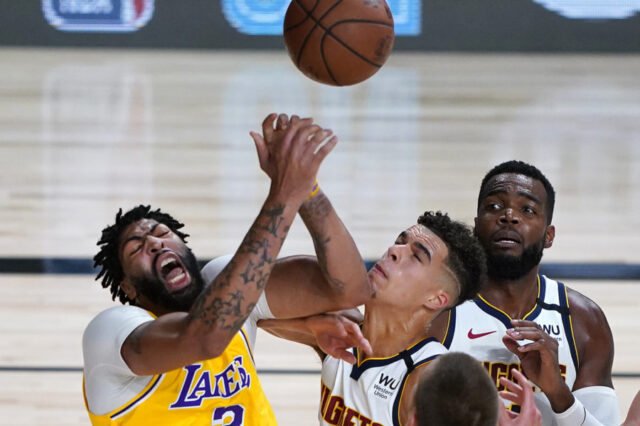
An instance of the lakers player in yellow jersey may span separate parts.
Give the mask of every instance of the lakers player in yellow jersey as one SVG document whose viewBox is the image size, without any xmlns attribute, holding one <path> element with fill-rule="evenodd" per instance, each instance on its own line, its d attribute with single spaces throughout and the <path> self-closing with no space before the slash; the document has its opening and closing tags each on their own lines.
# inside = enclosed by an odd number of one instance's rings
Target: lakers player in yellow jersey
<svg viewBox="0 0 640 426">
<path fill-rule="evenodd" d="M 123 305 L 111 308 L 97 315 L 87 327 L 83 336 L 84 378 L 83 388 L 88 412 L 93 424 L 209 425 L 271 425 L 277 423 L 262 390 L 251 358 L 256 320 L 263 318 L 290 318 L 356 306 L 368 300 L 371 292 L 364 265 L 356 247 L 325 195 L 317 186 L 316 175 L 321 162 L 337 143 L 337 138 L 308 119 L 271 114 L 263 121 L 262 134 L 252 133 L 262 168 L 272 180 L 270 190 L 258 215 L 235 254 L 226 259 L 212 261 L 200 273 L 194 256 L 186 244 L 186 234 L 180 231 L 183 225 L 168 214 L 141 205 L 125 213 L 118 212 L 115 223 L 103 230 L 94 264 L 101 268 L 98 278 Z M 275 260 L 297 211 L 301 216 L 314 240 L 317 258 L 301 256 Z"/>
</svg>

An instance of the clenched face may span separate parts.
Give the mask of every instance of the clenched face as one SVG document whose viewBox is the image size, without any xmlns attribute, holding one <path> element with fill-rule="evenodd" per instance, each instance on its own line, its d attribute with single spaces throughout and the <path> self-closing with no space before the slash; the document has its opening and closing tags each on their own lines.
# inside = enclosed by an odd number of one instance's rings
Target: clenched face
<svg viewBox="0 0 640 426">
<path fill-rule="evenodd" d="M 128 226 L 120 236 L 119 255 L 125 277 L 135 290 L 138 305 L 145 299 L 167 311 L 188 311 L 203 288 L 203 282 L 194 255 L 178 235 L 173 232 L 168 226 L 151 219 L 143 219 Z"/>
<path fill-rule="evenodd" d="M 475 222 L 475 232 L 487 255 L 488 276 L 492 278 L 513 280 L 523 277 L 539 264 L 544 248 L 551 247 L 555 233 L 554 227 L 547 224 L 546 206 L 547 195 L 542 183 L 528 176 L 512 173 L 504 173 L 492 177 L 483 188 Z"/>
<path fill-rule="evenodd" d="M 422 305 L 427 298 L 442 287 L 442 280 L 444 276 L 453 277 L 446 263 L 448 249 L 445 243 L 435 234 L 423 225 L 415 225 L 400 234 L 394 243 L 374 266 L 369 270 L 369 278 L 374 290 L 374 299 L 400 308 L 405 307 L 413 307 Z"/>
</svg>

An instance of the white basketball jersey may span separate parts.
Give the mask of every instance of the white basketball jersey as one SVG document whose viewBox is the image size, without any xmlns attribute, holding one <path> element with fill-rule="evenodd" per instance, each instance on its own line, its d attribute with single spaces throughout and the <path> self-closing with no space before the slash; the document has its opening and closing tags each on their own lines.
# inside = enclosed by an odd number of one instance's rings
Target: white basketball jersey
<svg viewBox="0 0 640 426">
<path fill-rule="evenodd" d="M 328 356 L 323 360 L 322 373 L 321 403 L 319 410 L 320 425 L 344 426 L 349 425 L 376 426 L 385 426 L 400 425 L 399 412 L 400 403 L 408 374 L 417 367 L 429 362 L 439 355 L 446 352 L 446 348 L 435 339 L 429 338 L 421 341 L 409 348 L 389 358 L 374 358 L 352 365 L 344 361 Z M 352 353 L 359 359 L 355 348 Z"/>
<path fill-rule="evenodd" d="M 513 367 L 522 370 L 518 358 L 504 346 L 502 339 L 508 328 L 512 328 L 511 317 L 479 296 L 474 299 L 466 302 L 450 311 L 448 328 L 443 344 L 451 351 L 466 352 L 481 361 L 500 390 L 505 389 L 499 383 L 499 377 L 513 378 L 510 371 Z M 538 297 L 532 310 L 522 319 L 536 322 L 540 327 L 558 342 L 558 356 L 561 374 L 571 390 L 575 381 L 579 363 L 572 327 L 567 294 L 564 284 L 552 280 L 540 275 L 538 279 Z M 543 415 L 543 425 L 555 425 L 553 412 L 545 395 L 539 389 L 534 387 L 536 403 Z M 509 401 L 504 400 L 505 405 L 516 410 Z M 529 342 L 522 340 L 521 344 Z"/>
</svg>

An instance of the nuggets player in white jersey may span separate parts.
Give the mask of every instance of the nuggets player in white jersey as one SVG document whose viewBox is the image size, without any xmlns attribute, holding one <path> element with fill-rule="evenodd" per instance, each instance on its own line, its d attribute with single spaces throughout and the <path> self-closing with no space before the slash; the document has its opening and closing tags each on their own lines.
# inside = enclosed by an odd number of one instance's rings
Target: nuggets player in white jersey
<svg viewBox="0 0 640 426">
<path fill-rule="evenodd" d="M 368 276 L 374 291 L 373 297 L 365 304 L 362 334 L 370 343 L 371 349 L 368 354 L 356 347 L 339 358 L 323 354 L 321 396 L 319 419 L 322 425 L 348 425 L 389 426 L 407 424 L 413 400 L 413 392 L 421 373 L 427 369 L 430 362 L 446 350 L 436 339 L 427 338 L 427 324 L 440 312 L 474 296 L 478 290 L 485 267 L 485 258 L 482 248 L 465 225 L 452 221 L 446 214 L 427 212 L 418 219 L 418 223 L 401 233 L 378 262 L 370 269 Z M 324 320 L 330 321 L 332 317 L 314 317 L 309 319 L 284 321 L 272 320 L 260 324 L 277 335 L 314 346 L 317 350 L 331 353 L 320 339 Z M 301 335 L 288 334 L 293 330 Z"/>
<path fill-rule="evenodd" d="M 295 317 L 356 306 L 369 299 L 371 291 L 363 262 L 353 241 L 315 180 L 319 165 L 337 142 L 330 132 L 312 124 L 310 119 L 271 114 L 263 122 L 263 134 L 252 133 L 258 152 L 261 167 L 271 179 L 271 188 L 260 212 L 237 251 L 228 263 L 208 265 L 201 276 L 194 256 L 185 243 L 186 235 L 180 231 L 183 225 L 167 214 L 143 205 L 117 215 L 115 224 L 104 229 L 99 244 L 102 248 L 93 260 L 101 269 L 102 284 L 125 305 L 105 311 L 92 320 L 83 336 L 85 402 L 93 424 L 216 425 L 272 425 L 277 423 L 258 381 L 251 353 L 256 319 L 263 317 Z M 275 261 L 291 224 L 298 210 L 314 239 L 318 258 L 300 256 Z"/>
<path fill-rule="evenodd" d="M 539 264 L 544 249 L 552 247 L 556 229 L 552 224 L 555 193 L 548 179 L 535 167 L 519 161 L 509 161 L 496 166 L 483 179 L 479 193 L 475 232 L 487 254 L 488 280 L 478 296 L 435 320 L 430 332 L 451 350 L 468 352 L 482 362 L 499 386 L 499 377 L 510 376 L 511 367 L 520 368 L 537 387 L 536 402 L 543 416 L 543 425 L 620 425 L 619 410 L 611 376 L 614 349 L 612 335 L 604 313 L 592 300 L 560 283 L 539 274 Z"/>
</svg>

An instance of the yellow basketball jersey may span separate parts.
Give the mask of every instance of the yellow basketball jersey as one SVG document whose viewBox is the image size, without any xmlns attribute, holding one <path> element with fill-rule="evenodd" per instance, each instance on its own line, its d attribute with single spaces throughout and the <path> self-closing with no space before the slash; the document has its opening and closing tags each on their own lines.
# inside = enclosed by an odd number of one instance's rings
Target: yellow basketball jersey
<svg viewBox="0 0 640 426">
<path fill-rule="evenodd" d="M 95 415 L 89 411 L 85 398 L 85 402 L 92 424 L 97 426 L 110 425 L 199 425 L 226 426 L 277 425 L 274 414 L 259 382 L 245 331 L 241 329 L 234 337 L 222 355 L 216 358 L 154 376 L 147 386 L 132 400 L 115 410 L 105 415 Z"/>
</svg>

